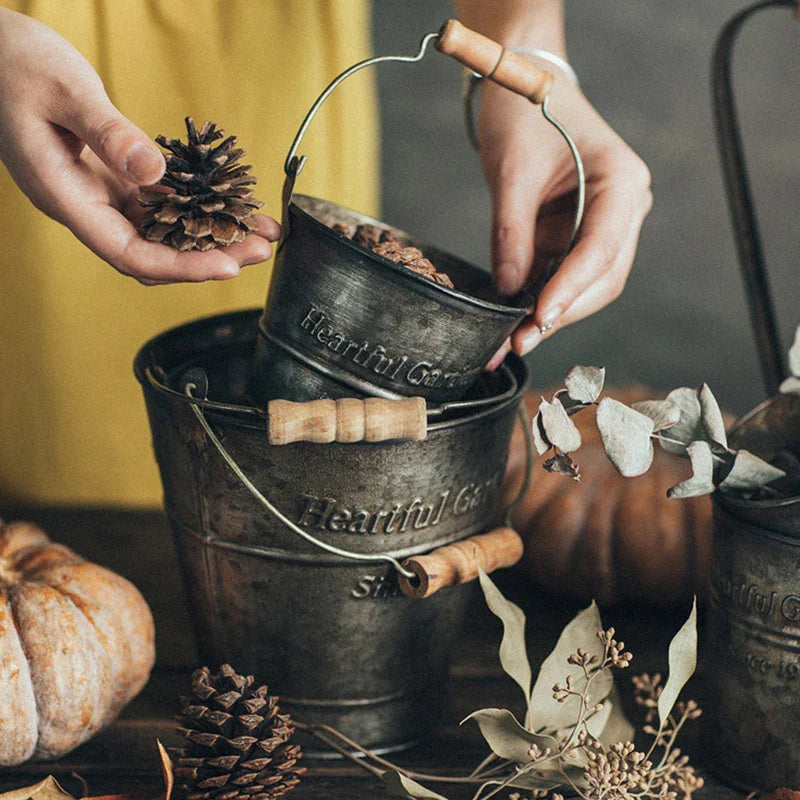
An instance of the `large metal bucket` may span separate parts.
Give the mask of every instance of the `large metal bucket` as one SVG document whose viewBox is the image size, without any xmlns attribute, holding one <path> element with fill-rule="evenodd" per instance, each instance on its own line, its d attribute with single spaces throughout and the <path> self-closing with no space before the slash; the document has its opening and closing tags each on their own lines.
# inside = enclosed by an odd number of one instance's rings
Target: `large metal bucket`
<svg viewBox="0 0 800 800">
<path fill-rule="evenodd" d="M 714 535 L 710 599 L 704 660 L 712 713 L 711 745 L 716 767 L 724 779 L 746 788 L 769 790 L 800 785 L 800 496 L 753 501 L 717 494 L 714 505 Z M 748 449 L 771 461 L 783 449 L 800 454 L 800 395 L 780 395 L 758 407 L 739 422 L 730 435 L 731 447 Z"/>
<path fill-rule="evenodd" d="M 264 511 L 210 442 L 183 390 L 182 375 L 199 366 L 208 373 L 211 400 L 204 413 L 220 441 L 259 490 L 289 519 L 324 542 L 362 554 L 387 554 L 403 559 L 488 529 L 494 516 L 515 417 L 526 380 L 525 364 L 514 356 L 507 360 L 517 388 L 494 404 L 460 412 L 429 425 L 426 441 L 404 442 L 269 445 L 264 413 L 247 405 L 246 392 L 256 338 L 257 310 L 212 317 L 168 331 L 147 343 L 136 357 L 135 370 L 144 390 L 165 496 L 165 505 L 174 532 L 202 658 L 213 665 L 229 660 L 239 670 L 254 673 L 280 695 L 282 704 L 302 721 L 331 724 L 367 746 L 388 749 L 405 746 L 423 737 L 442 714 L 449 654 L 469 592 L 467 585 L 445 589 L 425 600 L 412 600 L 399 593 L 394 569 L 377 560 L 363 563 L 320 551 Z"/>
</svg>

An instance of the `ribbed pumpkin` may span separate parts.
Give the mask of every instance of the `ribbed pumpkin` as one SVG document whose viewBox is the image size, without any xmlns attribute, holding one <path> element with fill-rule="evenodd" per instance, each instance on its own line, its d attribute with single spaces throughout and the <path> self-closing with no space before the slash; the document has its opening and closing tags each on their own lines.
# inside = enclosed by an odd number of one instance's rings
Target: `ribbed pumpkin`
<svg viewBox="0 0 800 800">
<path fill-rule="evenodd" d="M 0 521 L 0 765 L 16 765 L 30 759 L 51 759 L 65 754 L 107 726 L 146 683 L 154 661 L 154 630 L 151 612 L 136 587 L 110 570 L 86 561 L 64 546 L 53 543 L 41 529 L 29 523 L 19 522 L 4 525 Z"/>
<path fill-rule="evenodd" d="M 709 496 L 680 500 L 666 498 L 667 489 L 692 474 L 689 460 L 668 453 L 656 444 L 653 464 L 647 473 L 636 478 L 622 478 L 604 454 L 594 419 L 594 409 L 585 409 L 571 417 L 581 432 L 583 444 L 573 456 L 580 466 L 581 482 L 543 470 L 540 458 L 534 462 L 531 486 L 514 516 L 515 526 L 526 543 L 522 566 L 538 584 L 552 591 L 586 601 L 594 599 L 606 605 L 627 600 L 642 600 L 667 606 L 703 590 L 710 560 L 712 522 Z M 525 464 L 525 446 L 519 426 L 514 434 L 504 488 L 503 507 L 518 493 Z M 603 394 L 629 404 L 656 396 L 654 392 L 638 386 L 605 389 Z M 549 399 L 553 390 L 529 393 L 524 400 L 531 417 L 536 413 L 542 394 Z"/>
</svg>

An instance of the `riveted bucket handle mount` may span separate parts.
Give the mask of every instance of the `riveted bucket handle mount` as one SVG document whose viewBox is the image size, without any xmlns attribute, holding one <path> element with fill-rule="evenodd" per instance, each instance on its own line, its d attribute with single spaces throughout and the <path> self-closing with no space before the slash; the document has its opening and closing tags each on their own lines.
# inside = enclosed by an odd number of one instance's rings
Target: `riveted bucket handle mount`
<svg viewBox="0 0 800 800">
<path fill-rule="evenodd" d="M 478 567 L 487 572 L 516 564 L 523 555 L 522 539 L 509 522 L 513 512 L 527 491 L 532 465 L 532 447 L 529 421 L 522 405 L 519 412 L 525 435 L 527 453 L 526 472 L 520 492 L 507 509 L 505 525 L 437 549 L 426 555 L 409 558 L 402 563 L 389 554 L 363 554 L 342 549 L 320 540 L 298 526 L 273 505 L 249 479 L 216 435 L 205 415 L 202 406 L 208 390 L 208 382 L 203 370 L 194 369 L 185 379 L 184 394 L 192 401 L 189 406 L 214 447 L 255 499 L 280 522 L 290 530 L 324 551 L 352 560 L 368 562 L 385 561 L 398 572 L 400 589 L 409 597 L 418 598 L 428 597 L 440 589 L 474 580 L 478 575 Z M 407 398 L 399 400 L 369 398 L 299 403 L 287 401 L 270 401 L 269 441 L 273 446 L 297 441 L 328 442 L 378 441 L 401 438 L 424 441 L 428 433 L 424 398 Z M 273 428 L 272 413 L 277 415 L 278 420 Z M 375 413 L 370 414 L 370 406 L 375 406 Z"/>
<path fill-rule="evenodd" d="M 416 54 L 412 56 L 378 56 L 361 61 L 338 75 L 322 92 L 308 111 L 293 141 L 284 163 L 285 179 L 283 191 L 283 240 L 289 233 L 287 210 L 296 180 L 308 157 L 297 155 L 300 144 L 311 122 L 324 102 L 337 86 L 350 76 L 366 67 L 385 62 L 399 62 L 412 63 L 421 61 L 431 41 L 440 52 L 453 58 L 477 75 L 491 80 L 539 105 L 546 120 L 557 129 L 568 145 L 575 164 L 577 175 L 577 195 L 576 210 L 571 235 L 565 253 L 569 253 L 575 241 L 582 220 L 585 202 L 585 174 L 583 164 L 575 142 L 560 122 L 549 111 L 549 93 L 554 79 L 551 73 L 539 68 L 515 52 L 505 49 L 501 44 L 470 29 L 455 19 L 448 19 L 438 32 L 425 35 Z"/>
</svg>

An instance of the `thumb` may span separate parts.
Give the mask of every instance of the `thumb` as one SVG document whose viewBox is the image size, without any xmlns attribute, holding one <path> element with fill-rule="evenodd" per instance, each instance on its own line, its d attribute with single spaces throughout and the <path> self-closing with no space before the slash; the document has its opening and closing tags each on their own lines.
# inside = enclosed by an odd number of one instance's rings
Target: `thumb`
<svg viewBox="0 0 800 800">
<path fill-rule="evenodd" d="M 111 102 L 101 85 L 97 91 L 85 93 L 67 109 L 62 124 L 87 145 L 107 167 L 125 179 L 139 185 L 150 185 L 155 183 L 164 175 L 165 159 L 157 145 L 139 128 L 122 115 Z"/>
</svg>

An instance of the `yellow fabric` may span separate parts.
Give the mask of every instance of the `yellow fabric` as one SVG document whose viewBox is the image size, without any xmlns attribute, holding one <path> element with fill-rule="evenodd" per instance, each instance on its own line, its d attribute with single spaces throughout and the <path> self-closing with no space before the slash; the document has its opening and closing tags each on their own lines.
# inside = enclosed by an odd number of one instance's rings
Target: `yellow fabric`
<svg viewBox="0 0 800 800">
<path fill-rule="evenodd" d="M 140 388 L 132 374 L 132 359 L 140 345 L 161 330 L 194 318 L 264 303 L 271 263 L 248 267 L 238 279 L 203 284 L 146 287 L 121 276 L 83 247 L 67 230 L 35 210 L 0 167 L 0 501 L 29 500 L 68 504 L 108 504 L 143 507 L 160 505 L 162 495 Z M 55 29 L 85 55 L 101 75 L 113 103 L 148 133 L 185 138 L 184 115 L 213 120 L 238 138 L 259 180 L 257 196 L 267 202 L 266 213 L 279 217 L 283 159 L 302 118 L 316 96 L 336 73 L 370 54 L 368 0 L 19 0 L 4 4 L 36 18 Z M 310 158 L 296 188 L 373 215 L 377 212 L 377 136 L 373 76 L 368 69 L 342 85 L 315 120 L 301 149 Z"/>
</svg>

